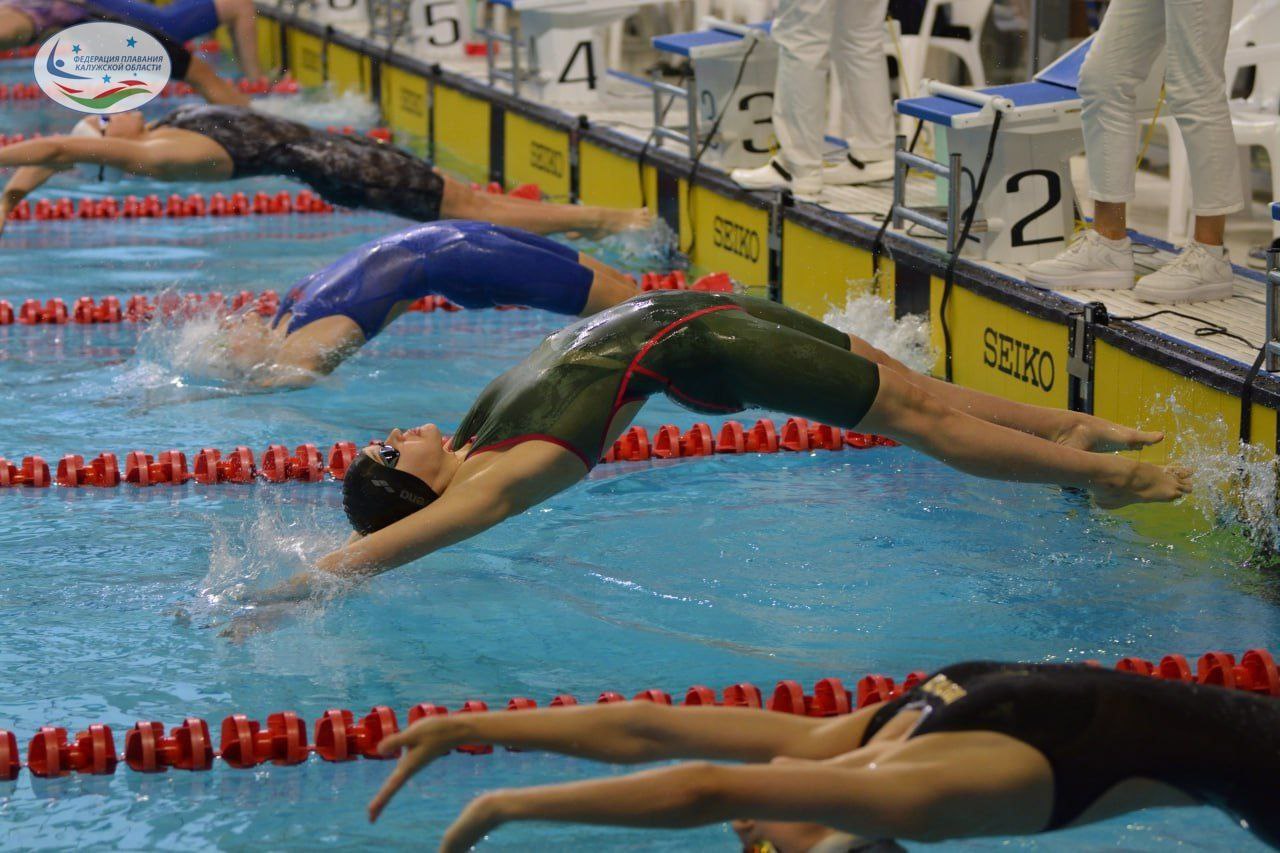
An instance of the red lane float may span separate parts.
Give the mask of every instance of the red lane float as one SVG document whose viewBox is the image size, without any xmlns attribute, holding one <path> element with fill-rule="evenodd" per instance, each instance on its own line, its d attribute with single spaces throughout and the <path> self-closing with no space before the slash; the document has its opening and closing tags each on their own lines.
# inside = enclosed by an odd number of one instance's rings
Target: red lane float
<svg viewBox="0 0 1280 853">
<path fill-rule="evenodd" d="M 221 315 L 250 307 L 262 316 L 274 316 L 279 305 L 279 294 L 272 289 L 259 292 L 241 291 L 229 299 L 220 291 L 202 294 L 165 292 L 152 297 L 142 293 L 126 297 L 122 307 L 121 297 L 106 296 L 99 302 L 88 296 L 76 298 L 70 311 L 62 298 L 52 297 L 43 302 L 33 298 L 25 299 L 16 312 L 10 302 L 0 299 L 0 325 L 36 325 L 138 323 L 150 321 L 156 317 L 190 319 L 198 316 Z M 464 309 L 441 296 L 431 295 L 412 302 L 407 310 L 428 313 L 436 311 L 456 312 Z M 282 192 L 273 198 L 259 192 L 255 198 L 251 209 L 258 213 L 260 206 L 288 212 L 281 206 L 291 204 L 287 193 Z M 213 208 L 219 210 L 240 210 L 243 194 L 235 193 L 231 199 L 213 203 Z M 688 289 L 709 290 L 701 284 L 709 279 L 728 278 L 722 273 L 715 273 L 698 280 Z M 179 196 L 171 196 L 167 210 L 186 204 Z M 192 210 L 197 211 L 189 215 L 206 215 L 202 200 Z M 525 306 L 499 306 L 499 310 L 517 309 Z M 305 190 L 299 197 L 309 195 Z"/>
<path fill-rule="evenodd" d="M 232 216 L 306 214 L 330 214 L 348 209 L 336 207 L 309 190 L 300 190 L 296 196 L 282 190 L 273 195 L 258 191 L 251 201 L 243 192 L 235 192 L 228 196 L 216 191 L 211 196 L 170 194 L 163 202 L 158 195 L 113 197 L 75 200 L 68 197 L 38 199 L 34 202 L 24 199 L 10 211 L 8 219 L 15 222 L 48 221 L 181 218 L 216 216 L 223 217 Z"/>
<path fill-rule="evenodd" d="M 84 455 L 67 454 L 57 463 L 56 476 L 51 478 L 49 466 L 41 456 L 25 456 L 18 465 L 0 457 L 0 487 L 95 487 L 179 485 L 192 480 L 200 485 L 266 483 L 340 481 L 360 450 L 356 442 L 338 441 L 323 454 L 315 444 L 299 444 L 291 451 L 283 444 L 271 444 L 258 458 L 248 446 L 238 446 L 226 453 L 208 446 L 194 453 L 190 467 L 185 452 L 172 448 L 155 456 L 140 449 L 126 453 L 123 474 L 115 453 L 103 451 L 86 464 Z M 602 463 L 684 458 L 726 454 L 793 452 L 824 449 L 887 447 L 898 446 L 891 439 L 847 431 L 793 417 L 784 424 L 781 442 L 773 420 L 761 419 L 748 430 L 738 421 L 722 423 L 717 440 L 710 424 L 698 423 L 683 431 L 674 425 L 662 425 L 655 431 L 652 443 L 645 427 L 631 426 L 612 447 Z"/>
<path fill-rule="evenodd" d="M 136 772 L 151 773 L 165 772 L 169 768 L 191 771 L 211 770 L 216 755 L 211 740 L 207 723 L 200 718 L 187 718 L 182 725 L 172 729 L 167 738 L 164 733 L 164 724 L 155 721 L 138 722 L 126 736 L 124 759 L 128 767 Z"/>
<path fill-rule="evenodd" d="M 377 752 L 379 741 L 400 730 L 395 712 L 389 706 L 376 706 L 357 721 L 349 709 L 329 709 L 314 724 L 314 744 L 307 743 L 307 726 L 298 713 L 288 711 L 269 714 L 264 725 L 241 714 L 228 715 L 222 722 L 219 748 L 215 750 L 206 721 L 189 717 L 166 736 L 164 724 L 154 721 L 138 722 L 125 736 L 124 755 L 117 755 L 111 728 L 94 723 L 71 738 L 65 728 L 43 726 L 29 742 L 26 765 L 35 776 L 56 777 L 73 773 L 111 775 L 120 763 L 138 773 L 161 773 L 168 770 L 209 771 L 218 758 L 232 768 L 249 769 L 269 762 L 278 765 L 299 765 L 314 753 L 327 762 L 390 758 Z M 925 671 L 912 671 L 899 683 L 884 674 L 870 674 L 859 679 L 851 692 L 839 677 L 818 679 L 810 694 L 795 680 L 779 681 L 766 702 L 759 687 L 745 682 L 725 687 L 721 695 L 704 684 L 687 688 L 681 705 L 741 707 L 813 717 L 838 716 L 901 696 L 929 677 Z M 1183 655 L 1166 655 L 1158 664 L 1135 657 L 1120 659 L 1114 668 L 1141 677 L 1160 678 L 1280 697 L 1280 676 L 1271 653 L 1263 649 L 1249 649 L 1237 661 L 1233 654 L 1214 650 L 1199 657 L 1194 670 Z M 23 766 L 15 733 L 0 730 L 0 780 L 16 780 Z M 445 706 L 422 702 L 408 709 L 409 723 L 450 713 Z M 633 700 L 673 705 L 671 694 L 652 687 L 634 694 Z M 504 706 L 508 712 L 537 709 L 536 700 L 522 696 L 509 699 Z M 467 700 L 456 713 L 486 713 L 491 710 L 483 700 Z M 473 755 L 492 754 L 492 745 L 473 744 L 459 746 L 456 751 Z M 562 693 L 547 703 L 551 709 L 579 705 L 577 698 Z M 604 691 L 595 701 L 602 704 L 628 701 L 619 691 Z"/>
</svg>

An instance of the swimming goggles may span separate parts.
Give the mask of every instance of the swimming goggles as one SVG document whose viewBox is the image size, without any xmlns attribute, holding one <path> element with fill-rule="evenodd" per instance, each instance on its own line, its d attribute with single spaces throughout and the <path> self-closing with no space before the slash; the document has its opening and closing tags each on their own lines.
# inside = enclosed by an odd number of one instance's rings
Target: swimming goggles
<svg viewBox="0 0 1280 853">
<path fill-rule="evenodd" d="M 378 445 L 378 456 L 383 465 L 389 468 L 395 468 L 400 458 L 400 451 L 385 442 L 379 441 L 374 443 Z"/>
</svg>

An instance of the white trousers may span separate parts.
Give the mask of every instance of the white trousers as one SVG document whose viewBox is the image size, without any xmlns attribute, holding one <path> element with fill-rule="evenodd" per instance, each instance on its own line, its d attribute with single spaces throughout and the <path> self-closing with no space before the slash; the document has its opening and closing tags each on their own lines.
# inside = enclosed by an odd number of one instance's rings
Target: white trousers
<svg viewBox="0 0 1280 853">
<path fill-rule="evenodd" d="M 772 28 L 772 37 L 780 49 L 773 110 L 773 122 L 783 164 L 798 175 L 813 174 L 821 169 L 827 118 L 828 77 L 832 70 L 838 83 L 843 115 L 839 124 L 854 157 L 868 161 L 892 158 L 895 128 L 886 61 L 883 48 L 888 0 L 782 0 Z"/>
<path fill-rule="evenodd" d="M 1079 91 L 1083 101 L 1082 117 L 1091 195 L 1098 202 L 1126 202 L 1134 198 L 1138 132 L 1134 90 L 1146 79 L 1161 49 L 1167 50 L 1166 102 L 1180 129 L 1189 159 L 1193 196 L 1193 214 L 1207 216 L 1226 214 L 1243 209 L 1239 163 L 1226 92 L 1224 64 L 1232 13 L 1232 0 L 1112 0 L 1081 72 Z"/>
</svg>

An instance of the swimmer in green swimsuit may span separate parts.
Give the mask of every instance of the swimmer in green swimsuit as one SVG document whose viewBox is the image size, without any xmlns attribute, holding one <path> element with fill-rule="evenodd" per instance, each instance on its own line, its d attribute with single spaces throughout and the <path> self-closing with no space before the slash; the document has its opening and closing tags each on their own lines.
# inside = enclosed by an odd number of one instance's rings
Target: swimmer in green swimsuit
<svg viewBox="0 0 1280 853">
<path fill-rule="evenodd" d="M 1162 434 L 1128 429 L 1088 415 L 1015 403 L 919 375 L 856 338 L 776 303 L 742 296 L 679 291 L 640 295 L 550 335 L 526 360 L 489 383 L 450 441 L 433 424 L 391 434 L 359 455 L 344 479 L 344 506 L 356 533 L 344 547 L 317 562 L 321 573 L 344 576 L 373 575 L 470 538 L 578 483 L 629 424 L 648 397 L 659 392 L 699 412 L 732 413 L 749 406 L 781 411 L 843 427 L 887 435 L 969 474 L 990 478 L 1090 488 L 1103 507 L 1146 501 L 1172 501 L 1190 492 L 1189 473 L 1109 454 L 1160 442 Z M 313 577 L 304 572 L 260 597 L 265 602 L 295 599 L 309 594 Z"/>
</svg>

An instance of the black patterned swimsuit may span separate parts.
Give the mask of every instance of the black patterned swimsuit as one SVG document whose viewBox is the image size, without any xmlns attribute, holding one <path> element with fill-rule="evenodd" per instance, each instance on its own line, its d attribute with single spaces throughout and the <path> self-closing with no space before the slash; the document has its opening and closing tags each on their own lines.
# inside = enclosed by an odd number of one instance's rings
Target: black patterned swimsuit
<svg viewBox="0 0 1280 853">
<path fill-rule="evenodd" d="M 1280 700 L 1211 686 L 1179 683 L 1081 665 L 1011 664 L 979 661 L 949 665 L 906 694 L 881 706 L 864 730 L 863 745 L 904 707 L 924 710 L 910 738 L 937 732 L 990 731 L 1013 737 L 1041 752 L 1052 768 L 1054 788 L 1052 814 L 1043 832 L 1068 826 L 1117 784 L 1137 778 L 1159 781 L 1231 815 L 1269 845 L 1280 848 Z"/>
<path fill-rule="evenodd" d="M 445 181 L 433 171 L 432 164 L 393 146 L 358 136 L 332 133 L 238 107 L 210 105 L 190 105 L 179 108 L 155 122 L 153 127 L 170 127 L 202 134 L 221 146 L 231 158 L 234 178 L 274 175 L 300 180 L 333 205 L 382 211 L 420 222 L 438 220 Z"/>
</svg>

